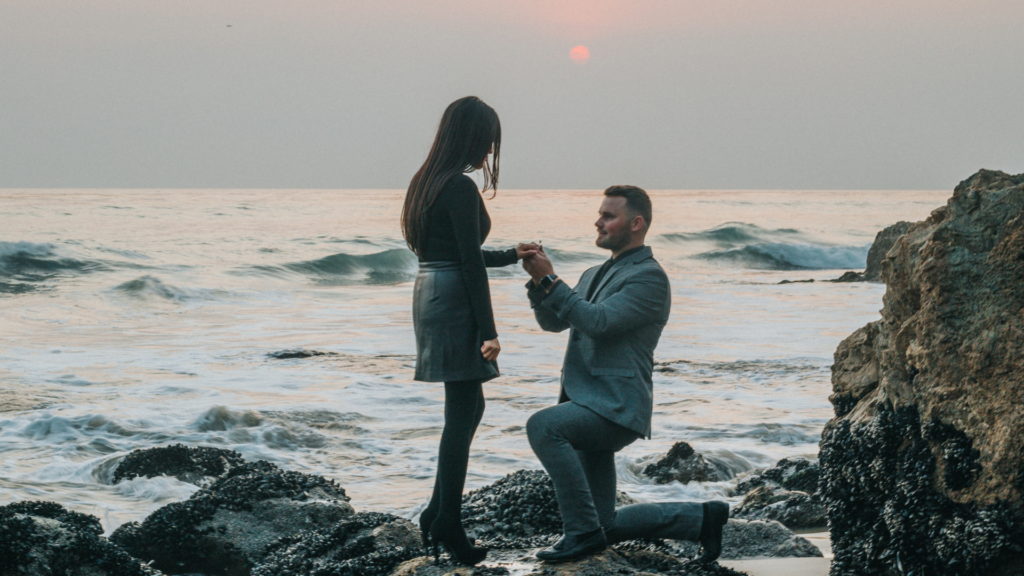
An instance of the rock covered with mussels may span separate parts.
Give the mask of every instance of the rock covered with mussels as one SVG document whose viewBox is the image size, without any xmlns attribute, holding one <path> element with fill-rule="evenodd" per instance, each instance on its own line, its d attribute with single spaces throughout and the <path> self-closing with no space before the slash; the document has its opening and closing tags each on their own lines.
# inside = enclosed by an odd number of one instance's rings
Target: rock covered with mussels
<svg viewBox="0 0 1024 576">
<path fill-rule="evenodd" d="M 835 557 L 831 575 L 880 574 L 950 575 L 1004 575 L 1024 572 L 1024 404 L 1024 177 L 984 169 L 958 185 L 949 202 L 900 237 L 881 264 L 881 277 L 887 286 L 881 319 L 856 331 L 837 347 L 832 377 L 835 418 L 828 423 L 821 439 L 821 496 L 826 505 Z"/>
<path fill-rule="evenodd" d="M 252 571 L 252 576 L 305 576 L 310 574 L 333 575 L 386 576 L 400 563 L 424 555 L 424 550 L 420 547 L 418 529 L 409 521 L 392 515 L 373 512 L 356 513 L 332 524 L 282 538 L 269 546 L 265 555 Z"/>
<path fill-rule="evenodd" d="M 133 450 L 120 461 L 113 474 L 113 483 L 140 477 L 149 478 L 164 475 L 174 477 L 181 481 L 205 487 L 232 469 L 245 463 L 244 459 L 237 451 L 210 447 L 193 447 L 177 444 L 170 446 Z"/>
<path fill-rule="evenodd" d="M 103 530 L 97 517 L 67 510 L 55 502 L 23 501 L 0 506 L 0 575 L 44 575 L 57 574 L 69 576 L 157 576 L 161 573 L 145 565 L 102 536 Z"/>
<path fill-rule="evenodd" d="M 233 468 L 209 486 L 196 492 L 186 501 L 169 504 L 150 515 L 141 524 L 134 522 L 121 526 L 110 538 L 137 557 L 147 561 L 168 574 L 198 572 L 209 575 L 247 575 L 266 554 L 268 546 L 283 537 L 293 536 L 344 519 L 354 513 L 343 488 L 323 477 L 282 470 L 268 462 L 258 461 Z"/>
</svg>

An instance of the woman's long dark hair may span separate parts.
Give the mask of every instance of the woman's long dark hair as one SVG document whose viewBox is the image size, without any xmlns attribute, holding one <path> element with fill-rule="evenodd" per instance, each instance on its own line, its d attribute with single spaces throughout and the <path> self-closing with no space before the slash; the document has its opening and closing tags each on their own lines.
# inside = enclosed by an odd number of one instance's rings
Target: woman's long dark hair
<svg viewBox="0 0 1024 576">
<path fill-rule="evenodd" d="M 444 186 L 455 176 L 482 168 L 484 172 L 484 190 L 496 190 L 498 180 L 501 133 L 500 122 L 495 111 L 477 97 L 469 96 L 457 100 L 448 106 L 443 115 L 433 144 L 426 160 L 413 177 L 408 188 L 401 217 L 402 233 L 413 253 L 419 254 L 424 245 L 427 231 L 426 215 Z M 494 151 L 490 166 L 486 162 L 487 154 Z"/>
</svg>

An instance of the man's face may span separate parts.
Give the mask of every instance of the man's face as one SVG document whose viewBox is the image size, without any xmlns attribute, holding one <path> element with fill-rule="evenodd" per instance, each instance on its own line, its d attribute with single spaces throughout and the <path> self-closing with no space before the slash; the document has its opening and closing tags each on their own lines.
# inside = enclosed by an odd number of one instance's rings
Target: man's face
<svg viewBox="0 0 1024 576">
<path fill-rule="evenodd" d="M 631 220 L 624 197 L 616 196 L 606 196 L 599 210 L 599 216 L 595 223 L 598 235 L 595 242 L 597 246 L 614 252 L 628 245 L 632 240 Z"/>
</svg>

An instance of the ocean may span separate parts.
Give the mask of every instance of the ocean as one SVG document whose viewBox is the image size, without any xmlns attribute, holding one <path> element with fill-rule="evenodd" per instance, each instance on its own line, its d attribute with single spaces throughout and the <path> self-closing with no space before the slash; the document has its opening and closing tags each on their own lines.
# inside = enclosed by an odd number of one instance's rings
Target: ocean
<svg viewBox="0 0 1024 576">
<path fill-rule="evenodd" d="M 443 385 L 412 382 L 415 348 L 411 322 L 411 295 L 417 260 L 404 246 L 398 223 L 404 191 L 396 190 L 0 190 L 0 504 L 24 499 L 51 500 L 100 518 L 107 532 L 193 493 L 197 487 L 166 477 L 110 483 L 118 460 L 133 449 L 181 443 L 234 449 L 250 460 L 265 459 L 284 468 L 331 477 L 345 487 L 356 510 L 387 511 L 413 519 L 430 495 L 443 417 Z M 733 482 L 656 485 L 639 472 L 677 441 L 687 441 L 719 467 L 738 475 L 789 456 L 816 456 L 821 430 L 830 417 L 830 366 L 836 345 L 856 328 L 878 318 L 884 284 L 823 282 L 862 267 L 875 233 L 898 220 L 920 221 L 952 195 L 950 191 L 653 191 L 654 218 L 648 241 L 672 282 L 672 314 L 656 352 L 654 438 L 636 442 L 618 454 L 619 488 L 641 501 L 727 499 Z M 541 332 L 533 319 L 523 286 L 528 277 L 519 266 L 489 270 L 493 302 L 501 346 L 501 377 L 484 385 L 488 407 L 472 448 L 467 489 L 481 487 L 517 470 L 541 468 L 528 446 L 523 425 L 531 413 L 555 402 L 566 335 Z M 559 274 L 573 285 L 582 272 L 609 257 L 592 243 L 600 190 L 501 190 L 487 204 L 494 224 L 486 247 L 503 248 L 520 241 L 542 241 Z M 298 349 L 327 353 L 305 358 L 275 358 L 275 353 Z M 779 285 L 783 279 L 816 281 Z"/>
</svg>

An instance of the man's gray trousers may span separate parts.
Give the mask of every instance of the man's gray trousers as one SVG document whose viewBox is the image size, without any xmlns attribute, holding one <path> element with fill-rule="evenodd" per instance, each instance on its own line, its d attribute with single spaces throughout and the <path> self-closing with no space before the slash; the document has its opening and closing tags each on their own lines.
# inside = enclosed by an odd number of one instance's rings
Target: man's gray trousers
<svg viewBox="0 0 1024 576">
<path fill-rule="evenodd" d="M 614 454 L 637 439 L 640 435 L 607 419 L 584 407 L 569 401 L 537 412 L 527 421 L 527 432 L 531 446 L 552 479 L 563 520 L 563 530 L 565 535 L 581 535 L 603 527 L 610 543 L 639 538 L 661 538 L 695 541 L 699 539 L 703 517 L 703 505 L 698 502 L 674 502 L 630 505 L 616 510 L 616 474 L 614 464 Z"/>
</svg>

